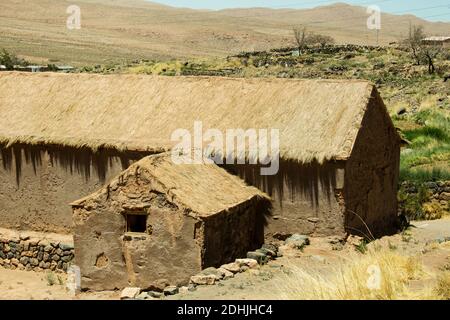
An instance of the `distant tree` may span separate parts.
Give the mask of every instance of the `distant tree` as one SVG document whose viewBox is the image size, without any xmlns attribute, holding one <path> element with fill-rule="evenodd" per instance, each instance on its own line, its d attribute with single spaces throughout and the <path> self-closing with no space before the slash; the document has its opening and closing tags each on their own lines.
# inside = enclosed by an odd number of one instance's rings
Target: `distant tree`
<svg viewBox="0 0 450 320">
<path fill-rule="evenodd" d="M 0 52 L 0 64 L 5 65 L 6 69 L 9 70 L 13 70 L 15 65 L 25 65 L 28 63 L 24 60 L 19 58 L 13 54 L 9 53 L 7 50 L 3 49 Z"/>
<path fill-rule="evenodd" d="M 326 35 L 313 33 L 308 31 L 306 27 L 301 25 L 293 28 L 295 41 L 299 51 L 301 52 L 304 49 L 310 46 L 314 46 L 319 45 L 323 48 L 327 45 L 335 43 L 334 39 L 331 37 Z"/>
<path fill-rule="evenodd" d="M 436 70 L 434 62 L 437 57 L 441 54 L 443 49 L 441 45 L 435 44 L 422 44 L 421 54 L 423 58 L 428 65 L 428 70 L 429 74 L 434 74 Z"/>
<path fill-rule="evenodd" d="M 413 57 L 417 65 L 420 65 L 423 59 L 421 52 L 424 37 L 425 38 L 426 38 L 426 34 L 425 34 L 423 26 L 410 25 L 408 38 L 404 40 L 404 42 L 410 50 Z"/>
<path fill-rule="evenodd" d="M 323 48 L 327 46 L 335 43 L 335 41 L 333 37 L 321 34 L 316 34 L 312 33 L 307 36 L 307 41 L 305 42 L 309 45 L 319 45 Z"/>
<path fill-rule="evenodd" d="M 297 45 L 299 51 L 302 51 L 307 45 L 307 29 L 306 27 L 301 25 L 301 26 L 294 27 L 293 29 L 295 41 Z"/>
<path fill-rule="evenodd" d="M 4 65 L 5 66 L 7 70 L 12 70 L 14 66 L 14 58 L 9 52 L 4 49 L 2 49 L 2 50 L 0 53 L 0 64 Z"/>
<path fill-rule="evenodd" d="M 410 51 L 412 56 L 415 61 L 416 65 L 420 65 L 424 63 L 428 65 L 428 73 L 433 74 L 436 70 L 434 62 L 439 55 L 442 51 L 442 47 L 438 44 L 428 43 L 424 42 L 424 40 L 427 36 L 424 30 L 423 26 L 418 25 L 410 25 L 408 38 L 403 41 Z"/>
</svg>

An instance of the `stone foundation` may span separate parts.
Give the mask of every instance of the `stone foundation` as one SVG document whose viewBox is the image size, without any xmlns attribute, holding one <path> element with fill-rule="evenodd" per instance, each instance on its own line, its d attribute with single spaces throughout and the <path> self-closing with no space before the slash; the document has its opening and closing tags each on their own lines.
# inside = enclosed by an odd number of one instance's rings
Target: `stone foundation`
<svg viewBox="0 0 450 320">
<path fill-rule="evenodd" d="M 45 270 L 60 271 L 67 271 L 68 268 L 74 257 L 74 251 L 73 240 L 71 236 L 63 235 L 38 233 L 36 232 L 21 232 L 5 229 L 0 229 L 0 266 L 5 268 L 32 271 L 41 271 Z"/>
</svg>

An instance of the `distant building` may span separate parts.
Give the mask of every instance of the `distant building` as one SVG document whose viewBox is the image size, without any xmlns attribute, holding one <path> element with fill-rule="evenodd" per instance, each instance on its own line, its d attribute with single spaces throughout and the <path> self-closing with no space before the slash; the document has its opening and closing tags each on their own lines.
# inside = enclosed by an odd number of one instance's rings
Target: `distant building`
<svg viewBox="0 0 450 320">
<path fill-rule="evenodd" d="M 14 66 L 14 70 L 18 71 L 27 72 L 33 72 L 33 73 L 37 72 L 41 72 L 48 71 L 48 66 L 30 65 L 28 66 Z"/>
<path fill-rule="evenodd" d="M 450 36 L 432 36 L 430 37 L 424 38 L 422 41 L 422 43 L 430 45 L 440 45 L 444 47 L 450 47 Z"/>
<path fill-rule="evenodd" d="M 56 66 L 57 72 L 67 73 L 72 71 L 76 69 L 75 68 L 71 66 Z"/>
</svg>

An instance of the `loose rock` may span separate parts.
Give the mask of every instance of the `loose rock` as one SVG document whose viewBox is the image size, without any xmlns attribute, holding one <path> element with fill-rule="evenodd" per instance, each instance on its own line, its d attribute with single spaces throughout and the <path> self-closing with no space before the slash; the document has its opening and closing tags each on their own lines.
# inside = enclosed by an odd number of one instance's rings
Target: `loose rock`
<svg viewBox="0 0 450 320">
<path fill-rule="evenodd" d="M 166 296 L 170 295 L 174 295 L 178 293 L 179 291 L 178 287 L 174 286 L 169 286 L 165 288 L 163 292 Z"/>
<path fill-rule="evenodd" d="M 230 271 L 223 268 L 219 268 L 218 271 L 222 273 L 222 279 L 225 280 L 229 279 L 234 277 L 234 273 Z"/>
<path fill-rule="evenodd" d="M 295 234 L 294 234 L 285 241 L 285 244 L 293 248 L 299 249 L 303 249 L 303 247 L 310 244 L 309 237 L 305 235 Z"/>
<path fill-rule="evenodd" d="M 128 287 L 124 289 L 123 289 L 120 296 L 120 299 L 134 299 L 140 294 L 141 290 L 140 288 L 136 287 Z"/>
<path fill-rule="evenodd" d="M 214 285 L 217 280 L 219 280 L 217 276 L 213 275 L 206 275 L 200 274 L 191 277 L 190 282 L 197 285 Z"/>
<path fill-rule="evenodd" d="M 240 267 L 239 263 L 233 262 L 234 263 L 225 264 L 220 267 L 233 273 L 237 273 L 240 272 Z"/>
<path fill-rule="evenodd" d="M 256 260 L 260 265 L 266 264 L 269 260 L 268 256 L 261 252 L 257 252 L 255 251 L 253 252 L 248 252 L 247 254 L 247 258 Z"/>
<path fill-rule="evenodd" d="M 250 259 L 248 258 L 246 259 L 236 259 L 236 263 L 238 263 L 242 268 L 242 266 L 246 266 L 252 269 L 258 268 L 259 266 L 258 261 L 254 259 Z"/>
</svg>

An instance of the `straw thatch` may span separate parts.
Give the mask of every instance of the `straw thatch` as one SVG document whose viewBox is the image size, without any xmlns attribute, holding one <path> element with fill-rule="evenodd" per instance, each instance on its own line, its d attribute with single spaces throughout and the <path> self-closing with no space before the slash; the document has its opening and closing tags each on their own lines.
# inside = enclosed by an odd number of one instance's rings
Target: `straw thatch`
<svg viewBox="0 0 450 320">
<path fill-rule="evenodd" d="M 190 214 L 200 217 L 204 217 L 225 211 L 248 201 L 262 200 L 266 206 L 270 207 L 270 199 L 266 194 L 254 187 L 248 186 L 239 178 L 230 174 L 225 170 L 213 164 L 174 164 L 169 153 L 164 153 L 146 157 L 133 164 L 107 185 L 96 193 L 72 203 L 72 206 L 82 206 L 87 201 L 122 184 L 132 176 L 134 180 L 137 176 L 152 182 L 145 185 L 156 187 L 162 192 L 169 196 L 171 201 L 181 207 L 189 209 Z"/>
<path fill-rule="evenodd" d="M 204 130 L 211 128 L 222 130 L 237 128 L 280 129 L 280 154 L 282 158 L 307 163 L 315 160 L 321 163 L 331 159 L 343 160 L 349 157 L 374 87 L 370 83 L 362 81 L 214 78 L 200 77 L 160 77 L 131 75 L 45 74 L 6 73 L 0 74 L 0 143 L 11 145 L 16 143 L 60 145 L 64 146 L 97 148 L 104 147 L 125 150 L 158 152 L 170 149 L 173 145 L 170 138 L 173 131 L 182 128 L 192 131 L 194 121 L 202 121 Z"/>
</svg>

